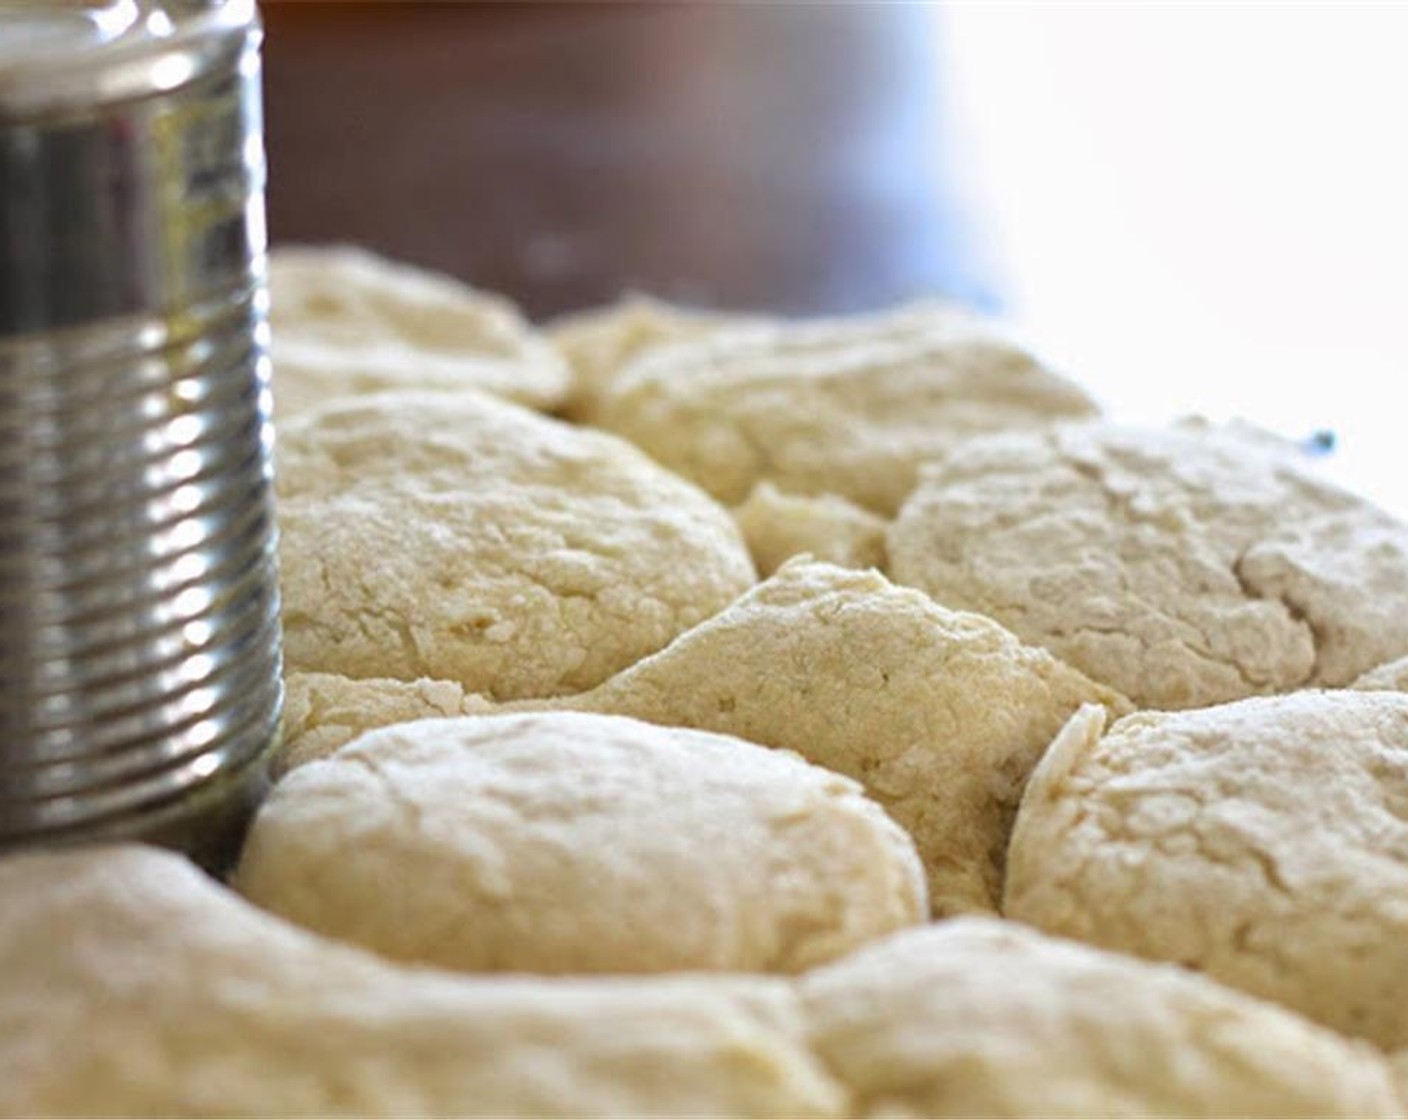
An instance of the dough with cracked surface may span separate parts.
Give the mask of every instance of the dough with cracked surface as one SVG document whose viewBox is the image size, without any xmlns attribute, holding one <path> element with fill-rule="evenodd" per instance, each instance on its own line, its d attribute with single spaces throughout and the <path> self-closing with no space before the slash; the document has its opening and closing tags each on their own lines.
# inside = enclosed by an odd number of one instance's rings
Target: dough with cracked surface
<svg viewBox="0 0 1408 1120">
<path fill-rule="evenodd" d="M 699 977 L 615 979 L 468 978 L 393 965 L 307 933 L 253 908 L 172 853 L 130 844 L 0 858 L 0 1113 L 9 1116 L 487 1116 L 832 1115 L 846 1111 L 845 1097 L 807 1050 L 795 995 L 785 981 L 759 977 Z"/>
<path fill-rule="evenodd" d="M 286 675 L 284 708 L 279 747 L 270 767 L 276 777 L 308 762 L 328 756 L 368 730 L 416 720 L 491 713 L 495 705 L 451 681 L 424 679 L 405 681 L 382 678 L 356 680 L 337 674 L 295 672 Z"/>
<path fill-rule="evenodd" d="M 1147 430 L 1092 423 L 1039 433 L 1010 433 L 968 441 L 930 469 L 887 533 L 888 570 L 895 581 L 923 589 L 950 607 L 980 611 L 1146 707 L 1178 710 L 1314 685 L 1343 686 L 1371 667 L 1408 651 L 1408 527 L 1319 477 L 1311 464 L 1261 433 L 1197 423 Z"/>
<path fill-rule="evenodd" d="M 796 559 L 725 610 L 591 692 L 556 702 L 557 706 L 626 715 L 660 724 L 702 728 L 797 752 L 814 763 L 858 780 L 914 838 L 927 873 L 935 913 L 994 909 L 999 898 L 1003 858 L 1012 818 L 1027 775 L 1067 717 L 1086 701 L 1104 702 L 1117 712 L 1127 710 L 1127 702 L 1040 650 L 1025 646 L 986 617 L 947 611 L 914 590 L 895 587 L 878 573 L 850 571 Z"/>
<path fill-rule="evenodd" d="M 300 413 L 337 396 L 393 389 L 482 389 L 533 407 L 551 409 L 564 402 L 571 374 L 563 359 L 507 299 L 469 287 L 450 276 L 387 259 L 351 245 L 277 247 L 269 255 L 274 400 L 281 418 Z"/>
<path fill-rule="evenodd" d="M 302 925 L 400 960 L 457 969 L 537 972 L 800 971 L 919 920 L 927 913 L 923 874 L 910 838 L 850 780 L 785 754 L 721 735 L 655 726 L 620 717 L 566 712 L 430 720 L 381 729 L 283 779 L 255 817 L 234 882 L 248 899 Z"/>
<path fill-rule="evenodd" d="M 1276 1008 L 1179 969 L 1143 962 L 1042 935 L 1019 925 L 982 918 L 963 918 L 895 935 L 804 978 L 801 985 L 815 1048 L 835 1074 L 855 1092 L 858 1114 L 881 1117 L 1033 1117 L 1150 1116 L 1183 1117 L 1392 1116 L 1398 1112 L 1387 1069 L 1377 1053 Z"/>
<path fill-rule="evenodd" d="M 1078 712 L 1038 766 L 1018 814 L 1009 855 L 1004 914 L 1048 931 L 1148 958 L 1177 962 L 1387 1049 L 1408 1045 L 1408 695 L 1342 690 L 1250 699 L 1208 709 L 1176 713 L 1138 713 L 1116 722 L 1102 738 L 1099 711 Z"/>
<path fill-rule="evenodd" d="M 667 345 L 697 341 L 740 326 L 754 325 L 767 321 L 754 315 L 689 308 L 641 294 L 629 294 L 613 304 L 571 314 L 552 323 L 546 331 L 549 339 L 573 370 L 574 387 L 564 411 L 570 418 L 590 422 L 608 385 L 629 364 L 646 353 Z"/>
<path fill-rule="evenodd" d="M 755 581 L 751 559 L 729 515 L 708 497 L 615 437 L 566 425 L 491 396 L 467 390 L 457 394 L 391 393 L 344 399 L 285 423 L 279 431 L 278 478 L 285 653 L 290 670 L 332 672 L 355 678 L 441 679 L 496 699 L 554 695 L 589 688 L 725 606 Z"/>
<path fill-rule="evenodd" d="M 644 355 L 610 381 L 590 421 L 632 440 L 665 465 L 694 481 L 727 505 L 741 503 L 760 480 L 801 495 L 836 494 L 880 514 L 892 514 L 914 485 L 918 465 L 971 433 L 1090 417 L 1098 411 L 1090 398 L 987 323 L 949 305 L 929 301 L 870 316 L 760 325 Z"/>
<path fill-rule="evenodd" d="M 761 576 L 770 575 L 791 557 L 803 555 L 842 567 L 858 569 L 883 568 L 886 520 L 835 495 L 807 497 L 784 493 L 768 482 L 758 483 L 746 501 L 733 509 L 733 514 Z"/>
</svg>

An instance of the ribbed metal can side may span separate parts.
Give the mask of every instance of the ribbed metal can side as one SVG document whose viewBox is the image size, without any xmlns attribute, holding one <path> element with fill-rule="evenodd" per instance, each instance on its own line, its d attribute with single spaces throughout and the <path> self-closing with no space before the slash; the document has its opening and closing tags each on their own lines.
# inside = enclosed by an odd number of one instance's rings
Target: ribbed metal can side
<svg viewBox="0 0 1408 1120">
<path fill-rule="evenodd" d="M 67 69 L 15 75 L 0 85 L 0 847 L 116 836 L 151 838 L 214 858 L 264 788 L 266 756 L 277 736 L 282 692 L 266 310 L 257 16 L 248 2 L 200 3 L 179 0 L 172 33 L 71 59 Z"/>
<path fill-rule="evenodd" d="M 276 556 L 267 360 L 260 344 L 262 318 L 253 287 L 216 309 L 185 310 L 178 327 L 154 320 L 138 331 L 105 329 L 125 355 L 38 369 L 20 364 L 0 345 L 4 408 L 22 451 L 0 489 L 0 812 L 0 843 L 111 831 L 121 825 L 141 835 L 146 815 L 165 815 L 172 804 L 211 781 L 255 768 L 276 734 L 281 699 Z M 63 408 L 50 383 L 56 375 L 73 384 L 102 380 L 105 368 L 123 362 L 156 364 L 171 373 L 160 390 L 93 401 L 121 438 L 65 440 Z M 188 349 L 184 332 L 201 339 L 206 360 L 182 364 L 169 356 Z M 149 454 L 132 462 L 133 428 Z M 78 475 L 66 470 L 80 446 L 86 457 Z M 153 340 L 152 347 L 130 347 L 133 337 Z"/>
</svg>

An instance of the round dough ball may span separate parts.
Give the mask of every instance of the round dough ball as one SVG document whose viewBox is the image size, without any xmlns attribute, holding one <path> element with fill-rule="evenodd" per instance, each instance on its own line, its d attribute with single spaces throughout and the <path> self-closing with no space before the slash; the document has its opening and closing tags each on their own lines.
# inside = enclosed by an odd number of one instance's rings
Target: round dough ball
<svg viewBox="0 0 1408 1120">
<path fill-rule="evenodd" d="M 381 678 L 356 680 L 336 674 L 294 672 L 285 676 L 285 699 L 279 747 L 270 767 L 275 778 L 313 760 L 328 756 L 368 730 L 416 720 L 491 713 L 495 706 L 477 694 L 467 693 L 456 682 L 424 679 L 408 681 Z"/>
<path fill-rule="evenodd" d="M 1010 825 L 1028 773 L 1069 715 L 1087 701 L 1107 703 L 1114 712 L 1128 711 L 1128 703 L 1037 648 L 1026 647 L 988 618 L 946 611 L 916 591 L 895 587 L 877 573 L 848 571 L 797 559 L 729 608 L 591 692 L 559 701 L 556 706 L 631 716 L 658 724 L 697 727 L 796 752 L 814 763 L 854 778 L 912 835 L 925 865 L 934 913 L 996 909 Z"/>
<path fill-rule="evenodd" d="M 8 1116 L 497 1116 L 846 1115 L 845 1096 L 806 1049 L 795 995 L 785 982 L 766 978 L 476 979 L 401 967 L 315 937 L 252 908 L 174 854 L 135 845 L 0 858 L 0 1114 Z"/>
<path fill-rule="evenodd" d="M 926 908 L 922 872 L 910 840 L 854 783 L 788 755 L 717 735 L 577 712 L 422 721 L 379 730 L 289 775 L 274 790 L 253 823 L 235 881 L 246 898 L 309 928 L 403 960 L 459 969 L 561 973 L 705 970 L 797 971 L 918 920 Z"/>
<path fill-rule="evenodd" d="M 564 410 L 571 418 L 590 422 L 608 385 L 629 363 L 646 353 L 666 345 L 700 340 L 736 327 L 764 322 L 761 318 L 740 313 L 709 311 L 678 306 L 649 296 L 631 294 L 608 306 L 583 311 L 559 319 L 548 327 L 547 336 L 572 369 L 574 380 L 572 395 Z"/>
<path fill-rule="evenodd" d="M 470 288 L 452 277 L 392 261 L 352 246 L 276 247 L 269 256 L 274 399 L 280 417 L 301 413 L 333 397 L 388 389 L 485 390 L 537 408 L 554 408 L 567 398 L 571 372 L 547 340 L 539 336 L 509 300 Z"/>
<path fill-rule="evenodd" d="M 755 581 L 750 557 L 726 510 L 614 437 L 568 426 L 484 394 L 380 394 L 342 400 L 287 423 L 279 430 L 278 477 L 285 654 L 291 670 L 339 673 L 353 678 L 444 679 L 495 698 L 542 696 L 583 690 L 666 644 L 676 634 L 722 608 Z"/>
<path fill-rule="evenodd" d="M 739 504 L 761 480 L 800 495 L 836 494 L 873 511 L 891 515 L 914 485 L 918 464 L 945 450 L 962 436 L 1000 428 L 1038 425 L 1094 415 L 1097 409 L 1085 392 L 1053 373 L 990 325 L 948 305 L 924 302 L 873 316 L 766 325 L 723 332 L 715 337 L 646 354 L 623 370 L 607 387 L 590 421 L 629 439 L 727 504 Z"/>
<path fill-rule="evenodd" d="M 968 441 L 930 469 L 887 534 L 891 578 L 926 591 L 947 606 L 982 612 L 1148 708 L 1181 709 L 1315 685 L 1345 685 L 1368 668 L 1408 651 L 1408 529 L 1369 504 L 1317 477 L 1311 464 L 1260 433 L 1196 424 L 1145 430 L 1093 423 L 1039 433 L 1011 433 Z"/>
<path fill-rule="evenodd" d="M 884 564 L 884 540 L 887 524 L 882 518 L 835 495 L 804 497 L 782 492 L 765 481 L 754 488 L 747 501 L 732 511 L 761 575 L 770 575 L 793 556 L 807 555 L 816 560 L 854 569 L 881 568 Z"/>
<path fill-rule="evenodd" d="M 806 977 L 801 986 L 817 1053 L 856 1094 L 857 1114 L 879 1117 L 1038 1117 L 1147 1116 L 1182 1117 L 1392 1116 L 1399 1114 L 1385 1064 L 1375 1052 L 1273 1007 L 1172 967 L 1153 965 L 1056 939 L 996 919 L 964 918 L 896 935 Z"/>
<path fill-rule="evenodd" d="M 1408 695 L 1342 691 L 1257 698 L 1190 713 L 1138 713 L 1119 721 L 1101 738 L 1102 713 L 1089 711 L 1076 715 L 1036 769 L 1019 813 L 1010 850 L 1004 914 L 1046 930 L 1133 954 L 1194 967 L 1232 986 L 1280 1003 L 1345 1034 L 1367 1038 L 1386 1048 L 1408 1045 Z"/>
</svg>

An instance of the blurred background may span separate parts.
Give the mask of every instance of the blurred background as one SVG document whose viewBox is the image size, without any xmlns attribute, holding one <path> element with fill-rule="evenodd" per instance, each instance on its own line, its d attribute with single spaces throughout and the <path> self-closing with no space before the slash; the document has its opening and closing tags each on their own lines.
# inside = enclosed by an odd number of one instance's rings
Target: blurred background
<svg viewBox="0 0 1408 1120">
<path fill-rule="evenodd" d="M 1327 470 L 1408 517 L 1408 436 L 1399 397 L 1408 372 L 1408 164 L 1403 117 L 1408 107 L 1408 4 L 1302 3 L 634 4 L 264 3 L 270 236 L 276 241 L 356 241 L 511 295 L 537 318 L 608 301 L 625 290 L 645 291 L 691 304 L 809 314 L 867 310 L 917 295 L 939 293 L 1005 316 L 1123 418 L 1152 422 L 1188 413 L 1242 417 L 1297 437 L 1328 428 L 1338 439 Z"/>
</svg>

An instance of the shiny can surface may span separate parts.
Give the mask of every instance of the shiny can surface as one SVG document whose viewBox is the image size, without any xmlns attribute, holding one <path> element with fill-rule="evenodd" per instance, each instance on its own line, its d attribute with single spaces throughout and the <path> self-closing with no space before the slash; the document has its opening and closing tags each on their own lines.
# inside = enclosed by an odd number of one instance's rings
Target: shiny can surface
<svg viewBox="0 0 1408 1120">
<path fill-rule="evenodd" d="M 259 26 L 253 0 L 37 0 L 0 5 L 0 847 L 112 835 L 153 837 L 210 857 L 260 793 L 282 702 L 264 289 L 263 162 L 259 93 Z"/>
</svg>

